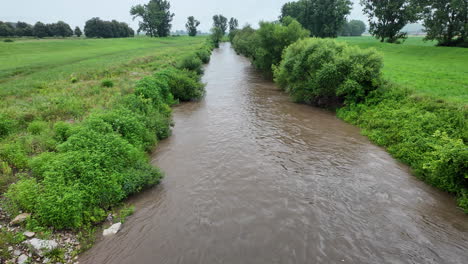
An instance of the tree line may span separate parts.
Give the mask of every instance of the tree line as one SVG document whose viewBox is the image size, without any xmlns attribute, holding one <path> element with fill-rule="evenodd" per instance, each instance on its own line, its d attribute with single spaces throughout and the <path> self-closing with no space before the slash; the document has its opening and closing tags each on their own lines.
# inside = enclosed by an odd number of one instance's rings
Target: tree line
<svg viewBox="0 0 468 264">
<path fill-rule="evenodd" d="M 74 35 L 78 36 L 78 37 L 82 35 L 81 30 L 77 26 L 74 31 L 71 29 L 70 25 L 62 21 L 58 21 L 57 23 L 46 24 L 41 22 L 38 22 L 33 25 L 23 22 L 19 21 L 15 23 L 11 22 L 4 22 L 0 21 L 0 37 L 36 37 L 40 38 L 47 37 L 70 37 Z"/>
<path fill-rule="evenodd" d="M 399 43 L 407 37 L 407 33 L 401 31 L 407 24 L 421 21 L 427 34 L 425 40 L 438 40 L 438 45 L 449 46 L 468 46 L 468 0 L 361 0 L 360 2 L 363 7 L 363 12 L 368 16 L 369 32 L 382 42 Z M 350 0 L 301 0 L 284 4 L 281 10 L 280 22 L 287 17 L 291 17 L 297 20 L 305 28 L 310 31 L 312 37 L 337 37 L 341 32 L 341 35 L 353 35 L 362 30 L 366 26 L 356 21 L 345 22 L 346 16 L 351 12 L 352 4 Z"/>
<path fill-rule="evenodd" d="M 86 37 L 93 38 L 117 38 L 134 37 L 135 33 L 133 29 L 125 22 L 119 22 L 115 20 L 109 21 L 104 21 L 99 18 L 95 17 L 90 19 L 85 23 L 84 32 Z"/>
</svg>

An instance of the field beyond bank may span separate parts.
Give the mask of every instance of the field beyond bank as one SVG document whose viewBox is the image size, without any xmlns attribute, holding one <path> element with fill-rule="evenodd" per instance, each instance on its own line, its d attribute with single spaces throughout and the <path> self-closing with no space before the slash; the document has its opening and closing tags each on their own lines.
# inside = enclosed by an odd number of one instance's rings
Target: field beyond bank
<svg viewBox="0 0 468 264">
<path fill-rule="evenodd" d="M 376 38 L 364 36 L 366 37 L 340 37 L 337 41 L 343 41 L 351 45 L 356 45 L 362 48 L 374 48 L 383 55 L 384 61 L 383 75 L 385 79 L 402 87 L 412 90 L 417 94 L 431 97 L 457 103 L 468 104 L 468 49 L 464 48 L 444 47 L 437 47 L 433 41 L 423 41 L 423 37 L 410 37 L 402 44 L 381 43 Z"/>
</svg>

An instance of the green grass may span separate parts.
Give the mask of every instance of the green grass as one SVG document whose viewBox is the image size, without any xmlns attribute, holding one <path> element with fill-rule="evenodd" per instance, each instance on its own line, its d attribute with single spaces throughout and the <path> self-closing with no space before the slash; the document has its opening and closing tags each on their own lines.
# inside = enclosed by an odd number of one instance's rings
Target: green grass
<svg viewBox="0 0 468 264">
<path fill-rule="evenodd" d="M 434 42 L 424 42 L 422 37 L 409 37 L 402 45 L 382 43 L 372 37 L 342 37 L 337 40 L 346 42 L 353 45 L 357 45 L 363 48 L 375 48 L 384 55 L 384 66 L 383 73 L 385 79 L 397 84 L 402 87 L 408 88 L 416 92 L 416 94 L 428 96 L 438 99 L 443 99 L 447 101 L 464 104 L 468 104 L 468 49 L 464 48 L 442 47 L 436 47 Z"/>
</svg>

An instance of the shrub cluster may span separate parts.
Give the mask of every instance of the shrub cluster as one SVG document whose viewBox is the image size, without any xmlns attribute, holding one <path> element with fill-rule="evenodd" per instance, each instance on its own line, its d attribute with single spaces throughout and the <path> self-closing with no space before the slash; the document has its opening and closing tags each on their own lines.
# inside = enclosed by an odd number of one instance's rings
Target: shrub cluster
<svg viewBox="0 0 468 264">
<path fill-rule="evenodd" d="M 352 46 L 329 39 L 308 38 L 295 43 L 290 46 L 284 51 L 283 59 L 274 72 L 275 80 L 286 92 L 292 96 L 295 101 L 327 106 L 331 102 L 342 102 L 345 100 L 349 102 L 358 102 L 362 100 L 372 91 L 376 89 L 381 82 L 381 70 L 383 66 L 382 58 L 375 50 L 371 49 L 362 50 L 358 47 Z"/>
<path fill-rule="evenodd" d="M 283 50 L 291 44 L 299 40 L 307 37 L 310 33 L 306 30 L 295 20 L 289 17 L 285 17 L 282 22 L 260 22 L 260 27 L 258 30 L 254 30 L 249 26 L 244 27 L 242 30 L 238 31 L 232 41 L 234 49 L 239 53 L 244 55 L 250 58 L 256 67 L 266 72 L 272 72 L 272 66 L 279 64 Z"/>
<path fill-rule="evenodd" d="M 2 166 L 2 174 L 6 173 L 3 167 L 30 168 L 31 174 L 25 174 L 15 183 L 11 184 L 5 194 L 7 210 L 13 215 L 20 211 L 32 212 L 34 220 L 43 225 L 59 228 L 79 228 L 85 225 L 101 221 L 106 217 L 106 211 L 126 197 L 160 181 L 162 174 L 158 169 L 150 165 L 146 154 L 158 141 L 170 135 L 171 115 L 171 105 L 179 100 L 183 101 L 201 97 L 204 93 L 204 86 L 200 83 L 199 70 L 178 69 L 170 67 L 157 72 L 153 75 L 142 79 L 135 85 L 134 92 L 121 98 L 112 108 L 93 111 L 82 123 L 72 124 L 65 122 L 57 122 L 53 126 L 43 121 L 33 121 L 26 127 L 31 139 L 40 138 L 39 142 L 51 144 L 35 151 L 36 155 L 31 161 L 27 150 L 20 141 L 2 145 L 0 156 L 4 164 L 10 166 Z M 14 126 L 7 116 L 2 115 L 0 121 L 1 136 L 10 134 Z M 192 56 L 200 61 L 200 57 L 204 58 L 212 50 L 208 47 L 202 52 Z"/>
<path fill-rule="evenodd" d="M 92 18 L 87 21 L 84 28 L 84 32 L 86 37 L 93 38 L 117 38 L 134 37 L 135 33 L 133 29 L 125 22 L 119 22 L 115 20 L 109 21 L 104 21 L 99 18 Z"/>
</svg>

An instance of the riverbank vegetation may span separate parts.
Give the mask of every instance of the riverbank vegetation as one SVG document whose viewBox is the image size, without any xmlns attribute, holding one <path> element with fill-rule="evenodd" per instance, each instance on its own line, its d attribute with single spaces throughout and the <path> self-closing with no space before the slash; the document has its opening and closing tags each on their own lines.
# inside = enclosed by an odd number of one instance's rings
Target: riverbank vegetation
<svg viewBox="0 0 468 264">
<path fill-rule="evenodd" d="M 409 165 L 417 176 L 429 183 L 445 191 L 456 194 L 460 207 L 468 212 L 468 147 L 466 98 L 467 80 L 465 72 L 467 51 L 461 48 L 428 47 L 408 45 L 399 46 L 377 42 L 358 45 L 345 43 L 345 40 L 306 38 L 301 34 L 286 34 L 278 39 L 278 33 L 288 29 L 286 25 L 278 22 L 268 23 L 262 22 L 259 29 L 255 30 L 248 26 L 237 32 L 232 42 L 235 51 L 248 57 L 257 68 L 267 72 L 273 71 L 274 79 L 295 101 L 330 108 L 336 108 L 339 117 L 362 128 L 364 134 L 377 144 L 385 147 L 393 156 Z M 409 71 L 401 75 L 408 79 L 413 72 L 413 82 L 393 77 L 398 75 L 399 60 L 402 60 L 403 70 Z M 430 52 L 436 65 L 432 67 L 421 61 L 426 58 L 420 52 Z M 441 79 L 441 83 L 435 84 L 428 88 L 421 84 L 427 79 Z M 460 62 L 452 67 L 454 58 L 447 54 L 459 54 Z M 406 57 L 402 54 L 410 54 L 414 48 L 419 55 Z M 363 39 L 354 37 L 350 42 L 360 43 Z M 448 88 L 442 86 L 443 82 L 453 84 Z M 417 69 L 411 69 L 407 64 L 411 64 Z M 398 51 L 391 52 L 393 47 L 397 47 Z M 390 65 L 384 67 L 388 59 Z M 270 27 L 277 30 L 264 30 Z M 274 43 L 264 40 L 275 40 Z M 265 50 L 269 50 L 272 54 L 268 54 Z M 267 60 L 263 58 L 278 58 Z"/>
<path fill-rule="evenodd" d="M 161 179 L 162 173 L 148 163 L 146 152 L 151 151 L 158 141 L 170 135 L 171 115 L 171 106 L 178 102 L 199 98 L 205 93 L 200 80 L 202 61 L 208 62 L 212 46 L 202 36 L 153 39 L 146 38 L 113 40 L 113 45 L 107 45 L 107 40 L 42 40 L 18 42 L 0 49 L 0 56 L 11 63 L 2 64 L 0 84 L 2 99 L 0 119 L 0 188 L 5 194 L 2 208 L 13 217 L 20 212 L 32 213 L 29 221 L 38 226 L 79 229 L 101 221 L 107 217 L 107 211 L 131 194 L 156 183 Z"/>
</svg>

